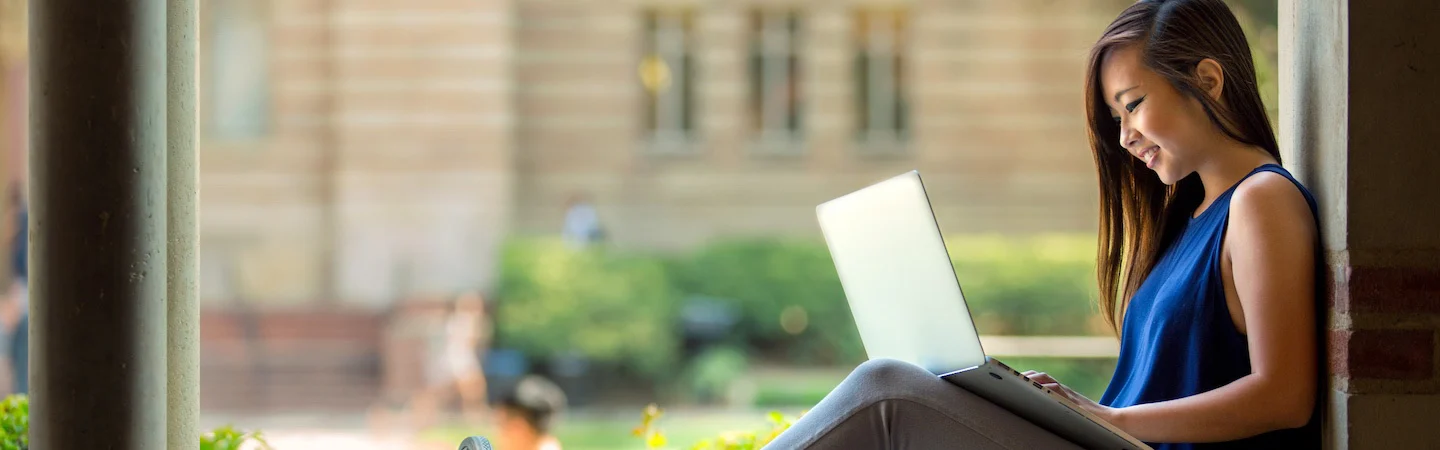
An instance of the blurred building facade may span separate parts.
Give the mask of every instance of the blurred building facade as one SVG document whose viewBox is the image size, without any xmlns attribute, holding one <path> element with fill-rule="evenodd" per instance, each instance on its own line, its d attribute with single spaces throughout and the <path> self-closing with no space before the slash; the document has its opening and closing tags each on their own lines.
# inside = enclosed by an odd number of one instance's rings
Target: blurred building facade
<svg viewBox="0 0 1440 450">
<path fill-rule="evenodd" d="M 203 297 L 217 307 L 237 299 L 278 308 L 313 303 L 380 309 L 409 294 L 441 294 L 489 286 L 496 247 L 508 234 L 559 233 L 567 198 L 582 192 L 593 198 L 608 236 L 619 245 L 678 249 L 731 233 L 815 235 L 813 205 L 902 170 L 922 169 L 947 229 L 1002 232 L 1088 231 L 1094 227 L 1094 180 L 1079 102 L 1088 46 L 1116 9 L 1107 1 L 722 2 L 458 1 L 297 1 L 209 0 L 203 26 Z"/>
<path fill-rule="evenodd" d="M 944 228 L 959 232 L 1090 232 L 1095 225 L 1095 180 L 1080 101 L 1088 47 L 1125 0 L 696 1 L 464 0 L 204 0 L 201 21 L 201 294 L 206 310 L 206 406 L 317 404 L 303 395 L 327 386 L 330 398 L 366 403 L 383 377 L 378 361 L 385 322 L 401 299 L 491 287 L 497 250 L 508 235 L 559 233 L 567 200 L 581 193 L 594 200 L 607 235 L 615 245 L 679 250 L 716 237 L 752 234 L 816 236 L 813 205 L 905 170 L 921 169 Z M 5 45 L 7 173 L 23 178 L 24 47 Z M 24 27 L 11 2 L 3 25 L 9 37 Z M 255 347 L 253 341 L 289 343 Z"/>
</svg>

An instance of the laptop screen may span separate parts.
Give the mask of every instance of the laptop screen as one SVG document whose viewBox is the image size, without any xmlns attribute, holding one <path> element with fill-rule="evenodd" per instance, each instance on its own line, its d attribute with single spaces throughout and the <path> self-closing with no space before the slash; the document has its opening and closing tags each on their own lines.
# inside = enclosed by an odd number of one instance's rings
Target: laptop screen
<svg viewBox="0 0 1440 450">
<path fill-rule="evenodd" d="M 889 358 L 913 363 L 939 375 L 984 364 L 985 356 L 918 172 L 913 171 L 817 206 L 817 216 L 868 356 L 872 359 Z"/>
</svg>

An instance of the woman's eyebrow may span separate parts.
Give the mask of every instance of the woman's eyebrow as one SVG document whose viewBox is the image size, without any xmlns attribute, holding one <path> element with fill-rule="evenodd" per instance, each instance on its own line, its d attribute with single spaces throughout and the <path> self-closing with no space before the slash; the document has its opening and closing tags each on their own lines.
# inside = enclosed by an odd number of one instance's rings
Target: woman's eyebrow
<svg viewBox="0 0 1440 450">
<path fill-rule="evenodd" d="M 1131 90 L 1138 88 L 1138 85 L 1121 90 L 1114 94 L 1114 101 L 1118 103 L 1120 100 L 1121 95 Z"/>
</svg>

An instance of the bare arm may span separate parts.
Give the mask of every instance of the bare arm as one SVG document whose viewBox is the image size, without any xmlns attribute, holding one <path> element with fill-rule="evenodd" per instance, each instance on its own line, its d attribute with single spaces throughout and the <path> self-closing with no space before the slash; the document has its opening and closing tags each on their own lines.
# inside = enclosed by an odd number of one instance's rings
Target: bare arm
<svg viewBox="0 0 1440 450">
<path fill-rule="evenodd" d="M 1217 389 L 1181 399 L 1114 409 L 1077 399 L 1082 405 L 1141 440 L 1152 442 L 1213 442 L 1240 439 L 1271 431 L 1302 426 L 1310 419 L 1315 404 L 1317 355 L 1314 274 L 1316 230 L 1309 207 L 1297 189 L 1282 176 L 1262 172 L 1238 187 L 1231 204 L 1227 241 L 1235 288 L 1243 311 L 1252 373 Z"/>
</svg>

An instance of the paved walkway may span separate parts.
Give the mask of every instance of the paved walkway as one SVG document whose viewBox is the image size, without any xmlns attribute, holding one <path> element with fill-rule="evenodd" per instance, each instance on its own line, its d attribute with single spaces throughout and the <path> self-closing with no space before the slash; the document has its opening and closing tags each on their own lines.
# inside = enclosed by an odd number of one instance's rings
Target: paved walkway
<svg viewBox="0 0 1440 450">
<path fill-rule="evenodd" d="M 274 450 L 371 450 L 434 449 L 419 446 L 416 442 L 401 438 L 375 438 L 363 431 L 309 430 L 280 430 L 268 434 L 268 440 Z"/>
<path fill-rule="evenodd" d="M 208 414 L 201 416 L 200 425 L 205 431 L 227 423 L 243 430 L 260 429 L 274 450 L 428 450 L 453 449 L 453 446 L 422 445 L 412 436 L 405 436 L 398 433 L 378 435 L 370 430 L 364 414 L 297 414 L 275 413 L 260 415 L 236 415 Z"/>
</svg>

